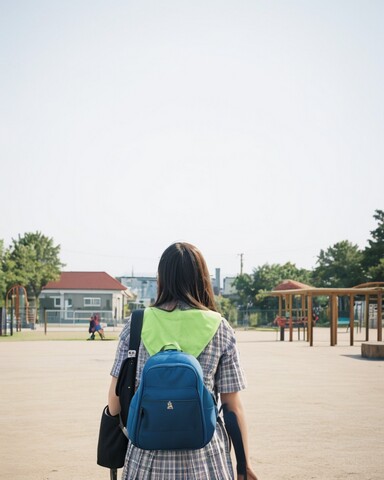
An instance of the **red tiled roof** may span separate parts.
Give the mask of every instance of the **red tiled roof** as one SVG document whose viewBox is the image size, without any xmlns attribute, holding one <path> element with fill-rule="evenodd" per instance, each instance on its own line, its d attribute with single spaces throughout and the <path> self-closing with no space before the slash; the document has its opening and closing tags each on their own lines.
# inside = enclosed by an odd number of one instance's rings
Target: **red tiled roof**
<svg viewBox="0 0 384 480">
<path fill-rule="evenodd" d="M 57 281 L 50 281 L 42 290 L 52 289 L 57 290 L 57 289 L 80 290 L 115 290 L 122 291 L 128 289 L 125 286 L 105 272 L 61 272 L 60 279 Z"/>
<path fill-rule="evenodd" d="M 297 281 L 291 280 L 285 280 L 282 282 L 274 288 L 275 291 L 288 290 L 292 290 L 309 289 L 313 287 Z"/>
</svg>

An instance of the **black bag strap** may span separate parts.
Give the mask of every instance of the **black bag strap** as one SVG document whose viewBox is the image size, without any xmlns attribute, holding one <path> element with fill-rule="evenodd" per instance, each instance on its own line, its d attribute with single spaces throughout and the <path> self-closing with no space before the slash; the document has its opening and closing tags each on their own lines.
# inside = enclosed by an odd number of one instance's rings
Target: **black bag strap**
<svg viewBox="0 0 384 480">
<path fill-rule="evenodd" d="M 119 397 L 121 410 L 120 417 L 122 427 L 126 427 L 128 412 L 131 400 L 135 392 L 135 381 L 137 366 L 138 353 L 140 344 L 142 327 L 144 314 L 144 309 L 140 309 L 132 312 L 131 318 L 130 333 L 128 356 L 123 362 L 121 367 L 116 386 L 115 393 Z"/>
<path fill-rule="evenodd" d="M 141 337 L 141 333 L 143 321 L 144 311 L 146 309 L 140 309 L 132 312 L 131 322 L 130 335 L 129 349 L 128 354 L 129 359 L 131 353 L 135 359 L 137 364 L 137 355 L 139 348 Z"/>
</svg>

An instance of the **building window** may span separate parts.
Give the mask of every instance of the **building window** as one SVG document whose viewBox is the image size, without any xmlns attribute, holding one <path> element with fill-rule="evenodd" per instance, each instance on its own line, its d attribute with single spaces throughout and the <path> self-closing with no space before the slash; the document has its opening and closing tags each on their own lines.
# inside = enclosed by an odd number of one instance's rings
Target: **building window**
<svg viewBox="0 0 384 480">
<path fill-rule="evenodd" d="M 84 307 L 100 307 L 101 305 L 101 299 L 99 298 L 84 297 Z"/>
<path fill-rule="evenodd" d="M 60 308 L 61 306 L 61 297 L 51 297 L 53 300 L 54 304 L 54 308 Z"/>
</svg>

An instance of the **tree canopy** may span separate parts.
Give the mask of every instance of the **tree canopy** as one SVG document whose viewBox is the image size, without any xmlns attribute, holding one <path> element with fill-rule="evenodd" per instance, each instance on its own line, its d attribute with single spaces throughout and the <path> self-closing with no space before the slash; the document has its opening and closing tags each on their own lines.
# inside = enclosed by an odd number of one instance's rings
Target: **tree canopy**
<svg viewBox="0 0 384 480">
<path fill-rule="evenodd" d="M 33 233 L 26 233 L 22 236 L 18 235 L 18 239 L 12 239 L 12 245 L 6 250 L 2 256 L 2 268 L 4 275 L 4 282 L 7 288 L 15 284 L 22 284 L 27 290 L 29 298 L 36 300 L 40 293 L 43 286 L 47 284 L 49 281 L 57 279 L 60 275 L 61 269 L 64 265 L 59 261 L 60 245 L 54 245 L 53 239 L 46 236 L 39 232 Z"/>
<path fill-rule="evenodd" d="M 378 223 L 377 227 L 371 232 L 372 239 L 368 239 L 368 244 L 363 253 L 363 265 L 367 273 L 367 278 L 371 281 L 383 281 L 384 277 L 384 210 L 375 210 L 375 214 L 373 216 Z"/>
<path fill-rule="evenodd" d="M 4 297 L 6 293 L 7 283 L 5 272 L 3 267 L 4 257 L 4 244 L 3 240 L 0 239 L 0 304 L 1 306 L 1 301 Z"/>
<path fill-rule="evenodd" d="M 344 240 L 333 245 L 326 250 L 321 250 L 317 260 L 317 266 L 314 270 L 313 274 L 314 284 L 319 287 L 352 287 L 360 283 L 364 282 L 365 278 L 362 262 L 363 258 L 363 254 L 359 247 L 346 240 Z"/>
<path fill-rule="evenodd" d="M 238 276 L 235 280 L 234 285 L 238 291 L 242 305 L 253 306 L 257 304 L 267 306 L 262 292 L 272 290 L 285 279 L 293 279 L 305 283 L 309 283 L 310 279 L 310 271 L 308 270 L 297 268 L 295 264 L 288 262 L 283 265 L 275 264 L 265 264 L 254 269 L 252 275 L 246 274 Z"/>
</svg>

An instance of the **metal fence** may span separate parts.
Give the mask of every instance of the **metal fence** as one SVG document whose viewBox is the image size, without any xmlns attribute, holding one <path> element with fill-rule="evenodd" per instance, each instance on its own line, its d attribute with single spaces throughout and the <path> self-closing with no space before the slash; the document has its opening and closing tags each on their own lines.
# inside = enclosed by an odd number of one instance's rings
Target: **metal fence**
<svg viewBox="0 0 384 480">
<path fill-rule="evenodd" d="M 90 318 L 93 313 L 97 313 L 100 317 L 101 325 L 112 326 L 117 326 L 117 319 L 113 318 L 112 311 L 99 311 L 69 310 L 45 310 L 41 312 L 40 321 L 43 325 L 46 320 L 48 325 L 64 326 L 86 326 L 89 324 Z"/>
<path fill-rule="evenodd" d="M 19 307 L 16 312 L 16 308 L 10 307 L 6 310 L 3 306 L 0 310 L 1 311 L 0 318 L 0 335 L 13 335 L 13 331 L 18 331 L 19 329 L 29 327 L 31 322 L 33 321 L 33 313 L 31 310 L 24 307 Z"/>
<path fill-rule="evenodd" d="M 236 322 L 233 322 L 236 326 L 253 327 L 269 326 L 273 325 L 273 322 L 279 310 L 271 309 L 265 309 L 247 308 L 242 309 L 238 309 Z"/>
</svg>

